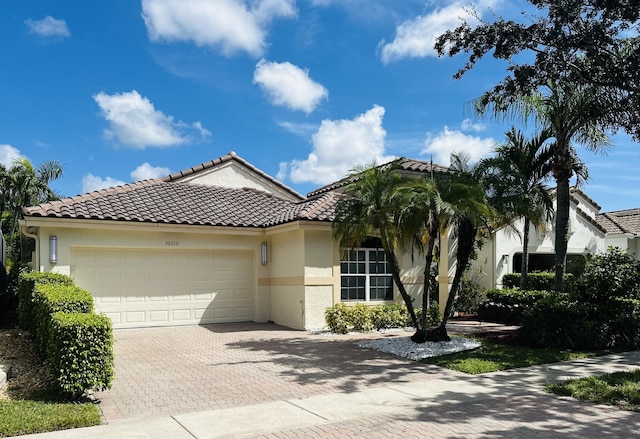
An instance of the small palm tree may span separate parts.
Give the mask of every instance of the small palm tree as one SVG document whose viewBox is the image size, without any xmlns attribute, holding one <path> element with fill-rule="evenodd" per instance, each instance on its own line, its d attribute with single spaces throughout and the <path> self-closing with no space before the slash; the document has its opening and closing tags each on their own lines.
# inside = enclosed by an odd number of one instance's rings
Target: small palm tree
<svg viewBox="0 0 640 439">
<path fill-rule="evenodd" d="M 398 244 L 399 235 L 395 219 L 395 213 L 391 201 L 391 197 L 395 190 L 404 180 L 399 171 L 400 167 L 396 161 L 386 165 L 378 166 L 374 163 L 352 169 L 347 179 L 351 181 L 344 190 L 335 208 L 335 219 L 333 225 L 334 236 L 340 240 L 341 247 L 348 248 L 358 247 L 369 237 L 375 234 L 379 234 L 385 254 L 390 265 L 392 277 L 401 295 L 406 306 L 413 324 L 417 329 L 418 323 L 412 301 L 400 277 L 400 266 L 394 251 Z"/>
<path fill-rule="evenodd" d="M 513 127 L 510 131 L 506 132 L 507 142 L 495 148 L 496 156 L 482 160 L 479 165 L 485 184 L 489 190 L 489 200 L 496 210 L 503 223 L 511 225 L 515 219 L 522 218 L 524 223 L 522 239 L 523 243 L 520 288 L 526 289 L 528 266 L 528 248 L 530 224 L 537 230 L 553 218 L 553 198 L 551 190 L 546 184 L 552 170 L 553 148 L 547 143 L 551 136 L 549 130 L 544 130 L 530 139 L 526 139 L 520 131 Z"/>
</svg>

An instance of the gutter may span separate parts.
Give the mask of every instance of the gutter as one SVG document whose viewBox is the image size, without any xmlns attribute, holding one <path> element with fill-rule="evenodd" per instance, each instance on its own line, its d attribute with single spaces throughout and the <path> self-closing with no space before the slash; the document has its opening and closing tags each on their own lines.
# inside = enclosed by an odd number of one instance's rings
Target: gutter
<svg viewBox="0 0 640 439">
<path fill-rule="evenodd" d="M 34 260 L 32 260 L 32 270 L 36 271 L 40 271 L 40 237 L 36 232 L 38 228 L 34 228 L 34 232 L 29 234 L 29 229 L 26 225 L 26 223 L 23 219 L 19 221 L 20 229 L 22 234 L 35 240 L 35 251 Z"/>
</svg>

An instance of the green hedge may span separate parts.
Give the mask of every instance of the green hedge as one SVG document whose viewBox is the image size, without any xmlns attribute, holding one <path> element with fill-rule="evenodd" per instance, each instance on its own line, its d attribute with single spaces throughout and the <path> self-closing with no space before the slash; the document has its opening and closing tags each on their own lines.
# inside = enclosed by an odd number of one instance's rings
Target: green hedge
<svg viewBox="0 0 640 439">
<path fill-rule="evenodd" d="M 113 362 L 113 340 L 111 320 L 107 316 L 94 314 L 57 312 L 51 316 L 50 347 L 50 361 L 51 369 L 60 389 L 65 393 L 75 398 L 80 396 L 89 389 L 102 390 L 109 389 L 114 375 Z"/>
<path fill-rule="evenodd" d="M 80 313 L 92 313 L 94 309 L 93 298 L 89 292 L 74 285 L 50 284 L 36 284 L 33 296 L 33 319 L 35 322 L 35 334 L 39 350 L 43 356 L 48 356 L 47 347 L 50 347 L 49 338 L 49 330 L 51 322 L 51 317 L 55 312 Z"/>
<path fill-rule="evenodd" d="M 105 316 L 95 314 L 93 298 L 89 292 L 74 285 L 72 278 L 65 275 L 53 273 L 26 272 L 20 274 L 19 285 L 19 311 L 21 327 L 31 331 L 35 336 L 37 346 L 42 356 L 47 359 L 59 390 L 68 397 L 77 398 L 89 390 L 102 390 L 110 387 L 114 375 L 113 364 L 113 337 L 111 320 Z"/>
<path fill-rule="evenodd" d="M 34 291 L 37 284 L 51 284 L 74 285 L 73 279 L 69 276 L 63 274 L 46 272 L 35 272 L 20 272 L 18 282 L 18 314 L 20 326 L 25 330 L 34 331 L 36 327 L 34 315 L 33 298 Z"/>
<path fill-rule="evenodd" d="M 540 290 L 521 290 L 517 288 L 507 288 L 503 289 L 499 289 L 489 290 L 485 293 L 488 301 L 491 302 L 506 305 L 514 305 L 526 307 L 532 305 L 538 301 L 550 295 L 550 291 Z"/>
<path fill-rule="evenodd" d="M 526 290 L 543 291 L 555 291 L 555 273 L 551 272 L 533 272 L 527 274 L 527 283 Z M 502 283 L 504 289 L 520 288 L 520 273 L 509 273 L 504 275 L 503 274 Z M 575 279 L 572 273 L 566 273 L 564 278 L 565 284 L 565 290 L 568 291 L 575 289 Z"/>
<path fill-rule="evenodd" d="M 325 310 L 325 321 L 330 331 L 334 333 L 345 334 L 351 331 L 364 332 L 392 328 L 400 328 L 412 326 L 408 312 L 404 305 L 397 303 L 385 305 L 368 305 L 364 303 L 358 303 L 354 305 L 348 305 L 344 303 L 339 303 Z M 437 302 L 429 310 L 427 317 L 427 322 L 428 326 L 437 326 L 440 322 L 440 317 Z M 423 309 L 419 308 L 414 310 L 419 320 Z"/>
</svg>

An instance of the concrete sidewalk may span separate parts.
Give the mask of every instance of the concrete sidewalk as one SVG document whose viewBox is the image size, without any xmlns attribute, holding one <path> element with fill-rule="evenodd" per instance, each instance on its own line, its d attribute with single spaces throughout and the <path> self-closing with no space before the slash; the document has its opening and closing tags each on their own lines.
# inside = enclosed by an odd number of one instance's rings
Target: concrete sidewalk
<svg viewBox="0 0 640 439">
<path fill-rule="evenodd" d="M 542 391 L 544 384 L 579 377 L 640 368 L 640 351 L 566 362 L 556 363 L 476 376 L 448 376 L 438 379 L 402 384 L 380 385 L 352 392 L 340 392 L 298 399 L 291 399 L 239 407 L 122 422 L 94 427 L 24 436 L 24 438 L 174 438 L 178 439 L 257 438 L 316 438 L 339 437 L 368 438 L 501 438 L 598 438 L 606 436 L 621 438 L 640 437 L 640 414 L 546 394 Z"/>
</svg>

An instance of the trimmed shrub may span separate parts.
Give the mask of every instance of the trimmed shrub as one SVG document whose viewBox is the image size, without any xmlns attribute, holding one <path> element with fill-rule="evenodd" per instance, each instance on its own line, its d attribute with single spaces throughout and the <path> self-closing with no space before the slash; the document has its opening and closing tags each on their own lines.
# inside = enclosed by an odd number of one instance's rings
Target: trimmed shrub
<svg viewBox="0 0 640 439">
<path fill-rule="evenodd" d="M 372 307 L 366 304 L 362 303 L 358 303 L 349 309 L 348 318 L 349 325 L 356 331 L 361 332 L 369 332 L 374 329 L 374 325 L 372 321 Z"/>
<path fill-rule="evenodd" d="M 19 274 L 18 285 L 18 316 L 21 327 L 26 330 L 34 331 L 36 326 L 34 314 L 34 310 L 33 297 L 36 284 L 51 284 L 74 285 L 73 279 L 69 276 L 57 273 L 41 272 L 26 272 L 24 271 Z"/>
<path fill-rule="evenodd" d="M 527 274 L 527 283 L 526 290 L 543 291 L 555 291 L 555 273 L 551 272 L 533 272 Z M 520 287 L 520 273 L 509 273 L 504 275 L 503 274 L 502 283 L 504 289 L 512 289 Z M 575 287 L 575 280 L 574 275 L 570 273 L 566 273 L 564 278 L 565 284 L 565 291 L 572 291 Z"/>
<path fill-rule="evenodd" d="M 62 393 L 74 398 L 80 397 L 88 390 L 104 390 L 110 388 L 114 373 L 113 337 L 111 320 L 103 315 L 80 313 L 72 313 L 56 312 L 51 318 L 50 345 L 50 360 L 51 370 Z"/>
<path fill-rule="evenodd" d="M 66 285 L 51 283 L 40 283 L 35 285 L 33 300 L 33 319 L 35 323 L 35 334 L 40 352 L 43 356 L 47 355 L 46 349 L 52 347 L 49 343 L 49 330 L 51 322 L 51 317 L 55 312 L 78 313 L 93 313 L 93 299 L 89 292 L 74 285 Z"/>
<path fill-rule="evenodd" d="M 523 307 L 531 306 L 538 301 L 552 294 L 548 291 L 540 290 L 521 290 L 517 288 L 499 289 L 489 290 L 486 292 L 487 300 L 495 303 L 512 306 L 515 305 Z"/>
<path fill-rule="evenodd" d="M 325 310 L 325 321 L 330 331 L 339 334 L 345 334 L 349 332 L 350 326 L 350 321 L 348 315 L 350 307 L 343 303 L 338 303 L 333 306 Z"/>
<path fill-rule="evenodd" d="M 374 328 L 377 330 L 392 328 L 396 328 L 405 326 L 409 318 L 408 311 L 404 305 L 396 303 L 391 304 L 371 307 L 371 317 Z"/>
<path fill-rule="evenodd" d="M 439 305 L 438 302 L 432 302 L 430 307 L 428 308 L 426 321 L 427 323 L 427 329 L 435 327 L 439 325 L 442 321 L 439 309 Z M 422 308 L 416 308 L 415 311 L 418 322 L 421 319 L 423 310 Z M 409 318 L 407 322 L 406 326 L 411 326 L 413 325 Z"/>
</svg>

